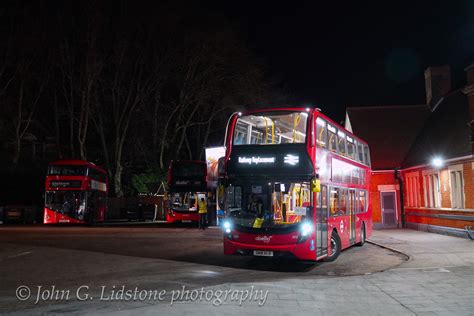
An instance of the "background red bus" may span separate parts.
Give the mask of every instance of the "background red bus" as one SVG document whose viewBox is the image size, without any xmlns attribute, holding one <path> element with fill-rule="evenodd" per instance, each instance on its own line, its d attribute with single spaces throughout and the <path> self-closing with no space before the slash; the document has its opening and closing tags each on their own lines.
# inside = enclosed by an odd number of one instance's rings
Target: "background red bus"
<svg viewBox="0 0 474 316">
<path fill-rule="evenodd" d="M 370 171 L 369 150 L 367 144 L 315 109 L 288 108 L 257 111 L 234 115 L 231 119 L 226 145 L 225 175 L 223 181 L 225 192 L 224 253 L 260 256 L 290 256 L 303 260 L 335 260 L 343 249 L 355 244 L 362 245 L 373 230 L 369 194 Z"/>
<path fill-rule="evenodd" d="M 96 222 L 104 221 L 107 208 L 107 194 L 108 190 L 107 175 L 106 171 L 90 162 L 79 160 L 60 160 L 49 163 L 45 184 L 45 195 L 44 224 L 65 223 L 83 223 L 92 224 Z"/>
<path fill-rule="evenodd" d="M 178 222 L 199 221 L 198 206 L 198 200 L 204 198 L 207 202 L 207 164 L 203 161 L 177 160 L 170 162 L 168 173 L 168 197 L 169 201 L 167 206 L 166 219 L 168 223 Z"/>
</svg>

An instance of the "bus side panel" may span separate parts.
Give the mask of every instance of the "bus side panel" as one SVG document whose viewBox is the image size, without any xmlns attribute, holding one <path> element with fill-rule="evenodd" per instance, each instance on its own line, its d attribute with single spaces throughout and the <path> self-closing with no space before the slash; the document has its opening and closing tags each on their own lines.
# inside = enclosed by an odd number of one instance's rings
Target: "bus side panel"
<svg viewBox="0 0 474 316">
<path fill-rule="evenodd" d="M 332 232 L 335 229 L 341 241 L 341 248 L 343 249 L 347 248 L 351 246 L 350 243 L 349 237 L 350 231 L 349 229 L 350 225 L 349 216 L 337 216 L 333 217 L 329 217 L 328 224 L 328 244 L 330 248 L 330 240 Z"/>
</svg>

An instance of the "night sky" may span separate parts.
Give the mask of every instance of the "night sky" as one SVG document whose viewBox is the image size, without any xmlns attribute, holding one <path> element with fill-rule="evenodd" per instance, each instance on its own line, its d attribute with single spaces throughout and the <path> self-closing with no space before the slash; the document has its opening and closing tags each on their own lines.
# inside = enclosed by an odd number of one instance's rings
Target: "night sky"
<svg viewBox="0 0 474 316">
<path fill-rule="evenodd" d="M 256 54 L 266 65 L 271 75 L 281 81 L 281 86 L 293 97 L 295 104 L 309 104 L 320 107 L 328 114 L 341 121 L 346 106 L 398 104 L 421 104 L 425 102 L 423 70 L 428 66 L 449 64 L 452 68 L 454 84 L 458 87 L 465 82 L 464 69 L 474 57 L 474 0 L 456 1 L 382 1 L 372 2 L 348 1 L 344 3 L 340 1 L 293 1 L 282 4 L 272 1 L 215 2 L 208 9 L 225 14 L 244 32 Z"/>
</svg>

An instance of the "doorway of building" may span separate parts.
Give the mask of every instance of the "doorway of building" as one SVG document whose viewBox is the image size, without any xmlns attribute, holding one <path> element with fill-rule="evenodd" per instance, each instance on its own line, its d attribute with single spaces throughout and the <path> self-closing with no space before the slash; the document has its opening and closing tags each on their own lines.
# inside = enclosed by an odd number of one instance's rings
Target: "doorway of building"
<svg viewBox="0 0 474 316">
<path fill-rule="evenodd" d="M 388 192 L 381 192 L 381 197 L 382 219 L 382 228 L 395 228 L 399 225 L 397 225 L 396 202 L 396 191 L 390 191 Z"/>
</svg>

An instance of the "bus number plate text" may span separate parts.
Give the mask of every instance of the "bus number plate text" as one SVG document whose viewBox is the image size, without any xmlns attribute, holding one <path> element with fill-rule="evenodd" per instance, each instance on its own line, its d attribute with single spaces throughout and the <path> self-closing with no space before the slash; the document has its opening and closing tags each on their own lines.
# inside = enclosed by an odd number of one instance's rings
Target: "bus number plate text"
<svg viewBox="0 0 474 316">
<path fill-rule="evenodd" d="M 254 250 L 253 252 L 254 256 L 261 256 L 272 257 L 273 255 L 273 251 L 266 251 Z"/>
</svg>

